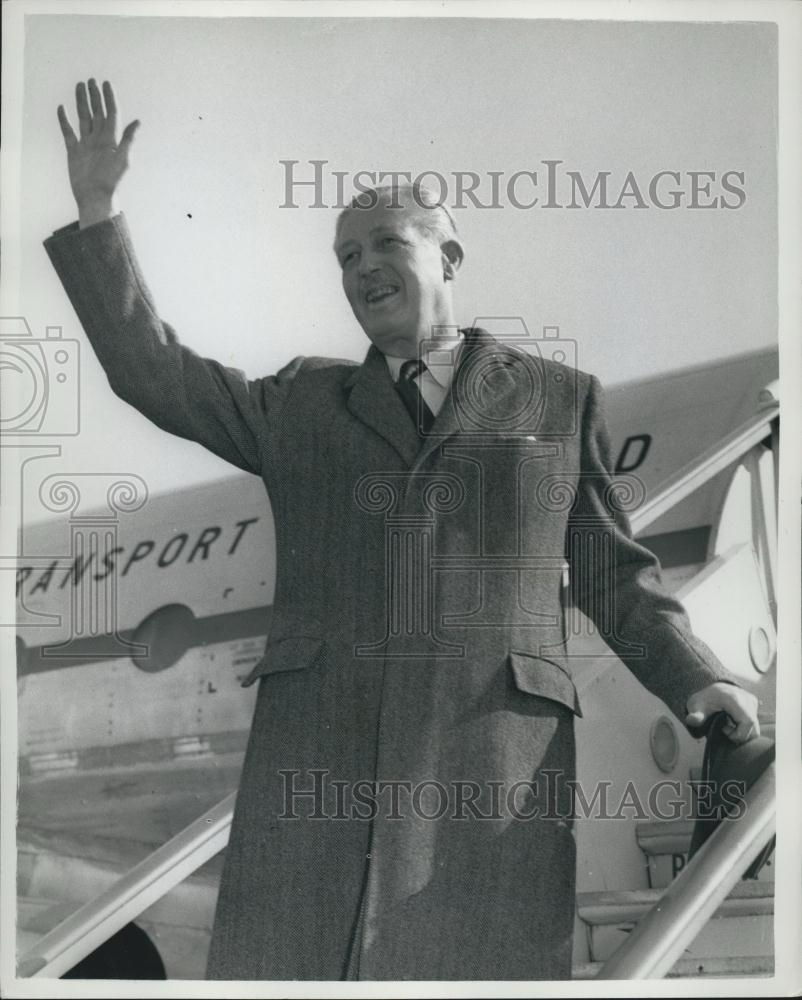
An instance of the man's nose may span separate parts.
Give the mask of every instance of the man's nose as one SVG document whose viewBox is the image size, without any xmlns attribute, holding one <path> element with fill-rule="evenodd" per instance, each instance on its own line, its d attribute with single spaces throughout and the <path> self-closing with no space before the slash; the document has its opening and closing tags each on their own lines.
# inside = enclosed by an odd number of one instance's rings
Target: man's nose
<svg viewBox="0 0 802 1000">
<path fill-rule="evenodd" d="M 366 276 L 374 272 L 379 269 L 379 262 L 378 257 L 373 250 L 366 249 L 361 253 L 359 263 L 359 275 Z"/>
</svg>

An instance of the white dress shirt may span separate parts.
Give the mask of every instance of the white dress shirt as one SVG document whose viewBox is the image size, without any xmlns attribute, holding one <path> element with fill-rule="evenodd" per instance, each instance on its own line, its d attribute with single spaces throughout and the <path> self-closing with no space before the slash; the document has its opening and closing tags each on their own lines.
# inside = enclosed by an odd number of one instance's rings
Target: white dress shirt
<svg viewBox="0 0 802 1000">
<path fill-rule="evenodd" d="M 416 379 L 416 383 L 425 402 L 434 415 L 438 414 L 447 395 L 464 341 L 464 335 L 460 333 L 457 337 L 444 338 L 424 353 L 421 358 L 427 366 L 425 371 Z M 398 382 L 401 366 L 409 359 L 385 355 L 390 373 L 394 382 Z"/>
</svg>

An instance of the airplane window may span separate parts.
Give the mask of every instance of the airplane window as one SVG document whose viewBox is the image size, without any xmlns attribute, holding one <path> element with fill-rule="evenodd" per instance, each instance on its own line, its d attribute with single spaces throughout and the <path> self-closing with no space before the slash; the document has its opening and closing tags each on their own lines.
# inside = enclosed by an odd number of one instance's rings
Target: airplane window
<svg viewBox="0 0 802 1000">
<path fill-rule="evenodd" d="M 653 758 L 658 767 L 665 773 L 670 773 L 676 765 L 679 753 L 679 744 L 675 728 L 671 720 L 665 716 L 660 716 L 653 723 L 650 734 L 650 745 Z"/>
</svg>

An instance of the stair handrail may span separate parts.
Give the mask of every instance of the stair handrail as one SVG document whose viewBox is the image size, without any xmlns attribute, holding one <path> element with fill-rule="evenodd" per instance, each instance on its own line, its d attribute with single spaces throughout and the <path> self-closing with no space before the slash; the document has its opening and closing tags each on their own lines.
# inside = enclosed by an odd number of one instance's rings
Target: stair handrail
<svg viewBox="0 0 802 1000">
<path fill-rule="evenodd" d="M 18 962 L 18 976 L 59 977 L 169 891 L 227 845 L 236 795 L 231 793 L 134 867 L 100 895 L 90 900 L 39 940 Z M 771 434 L 773 422 L 779 418 L 779 403 L 768 402 L 759 413 L 669 478 L 653 498 L 631 516 L 630 522 L 635 535 Z M 716 900 L 712 909 L 724 898 L 771 836 L 766 836 L 737 873 L 723 872 L 721 883 L 726 889 L 707 894 L 701 904 L 706 914 L 699 926 L 710 916 L 707 905 L 708 896 Z M 723 823 L 689 865 L 690 872 L 700 869 L 699 862 L 709 855 L 711 846 L 732 833 Z M 771 764 L 771 794 L 763 793 L 765 774 L 750 792 L 760 785 L 760 804 L 766 796 L 773 802 L 774 772 Z M 627 944 L 627 955 L 633 939 L 641 939 L 632 934 Z M 615 967 L 611 961 L 602 971 Z M 664 904 L 662 900 L 654 909 L 659 910 Z"/>
<path fill-rule="evenodd" d="M 694 856 L 602 968 L 596 978 L 604 980 L 651 979 L 665 976 L 740 880 L 751 864 L 773 837 L 776 829 L 775 766 L 772 762 L 742 798 L 743 810 L 738 819 L 725 819 Z"/>
</svg>

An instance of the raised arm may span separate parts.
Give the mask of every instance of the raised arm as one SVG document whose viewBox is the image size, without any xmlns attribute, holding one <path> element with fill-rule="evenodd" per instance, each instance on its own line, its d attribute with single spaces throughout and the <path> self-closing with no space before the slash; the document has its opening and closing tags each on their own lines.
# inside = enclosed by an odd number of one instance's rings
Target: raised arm
<svg viewBox="0 0 802 1000">
<path fill-rule="evenodd" d="M 129 150 L 139 122 L 130 122 L 117 142 L 117 107 L 111 84 L 103 83 L 103 96 L 93 79 L 87 85 L 79 84 L 76 93 L 79 133 L 77 137 L 62 106 L 58 107 L 58 116 L 67 151 L 70 184 L 78 206 L 79 222 L 57 231 L 44 244 L 114 392 L 163 429 L 201 444 L 238 467 L 259 474 L 262 460 L 302 359 L 297 359 L 275 376 L 250 381 L 241 372 L 200 356 L 180 344 L 174 330 L 161 320 L 139 269 L 124 217 L 115 213 L 115 191 L 128 166 Z"/>
</svg>

